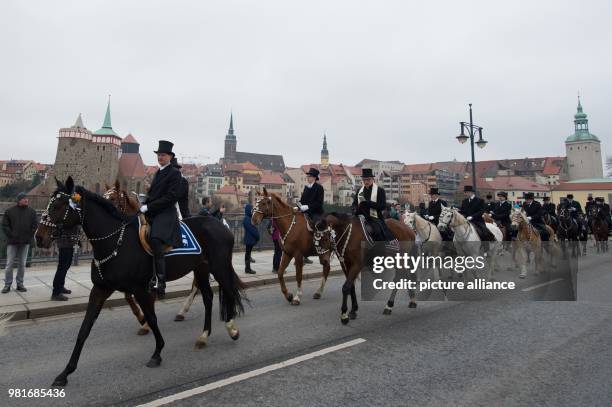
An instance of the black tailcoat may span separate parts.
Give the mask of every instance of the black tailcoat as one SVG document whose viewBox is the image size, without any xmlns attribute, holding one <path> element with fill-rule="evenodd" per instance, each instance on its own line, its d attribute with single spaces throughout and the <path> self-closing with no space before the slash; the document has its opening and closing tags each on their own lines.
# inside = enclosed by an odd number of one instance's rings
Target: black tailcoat
<svg viewBox="0 0 612 407">
<path fill-rule="evenodd" d="M 311 215 L 319 215 L 323 214 L 324 192 L 324 188 L 318 183 L 316 182 L 310 187 L 305 186 L 300 199 L 300 203 L 303 205 L 308 205 L 309 209 L 305 213 Z"/>
<path fill-rule="evenodd" d="M 438 225 L 440 215 L 442 210 L 442 205 L 447 206 L 447 204 L 444 200 L 440 199 L 435 200 L 437 201 L 430 201 L 428 205 L 427 211 L 427 215 L 429 216 L 433 216 L 434 218 L 431 222 L 435 224 L 436 225 Z"/>
<path fill-rule="evenodd" d="M 155 238 L 160 240 L 165 244 L 171 245 L 174 247 L 182 247 L 182 239 L 179 226 L 176 205 L 180 196 L 182 176 L 178 170 L 170 165 L 169 165 L 162 170 L 158 170 L 149 189 L 145 203 L 148 210 L 146 214 L 151 224 L 151 239 Z"/>
</svg>

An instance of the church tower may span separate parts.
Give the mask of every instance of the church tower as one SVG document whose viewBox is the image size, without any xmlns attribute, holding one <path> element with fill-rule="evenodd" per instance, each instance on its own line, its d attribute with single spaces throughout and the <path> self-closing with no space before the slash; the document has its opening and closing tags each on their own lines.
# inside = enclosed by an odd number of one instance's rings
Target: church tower
<svg viewBox="0 0 612 407">
<path fill-rule="evenodd" d="M 583 111 L 580 100 L 578 100 L 577 112 L 574 117 L 575 131 L 572 135 L 567 138 L 565 142 L 568 167 L 568 172 L 570 181 L 574 180 L 592 178 L 603 178 L 603 165 L 600 144 L 600 140 L 593 134 L 589 132 L 587 115 Z"/>
<path fill-rule="evenodd" d="M 327 145 L 326 135 L 324 133 L 323 146 L 321 152 L 321 165 L 324 169 L 325 168 L 329 166 L 329 154 L 328 150 Z"/>
<path fill-rule="evenodd" d="M 225 138 L 224 151 L 224 156 L 223 163 L 236 163 L 236 154 L 237 142 L 233 127 L 233 112 L 230 116 L 230 122 L 228 132 Z"/>
<path fill-rule="evenodd" d="M 93 157 L 90 156 L 92 140 L 92 133 L 84 126 L 81 114 L 79 114 L 74 125 L 70 127 L 62 128 L 59 130 L 56 156 L 53 168 L 53 176 L 64 181 L 68 176 L 72 176 L 76 184 L 88 187 L 92 186 L 88 183 L 87 174 L 90 170 L 89 166 Z M 53 177 L 49 177 L 52 181 Z"/>
<path fill-rule="evenodd" d="M 93 141 L 95 148 L 91 148 L 95 155 L 95 159 L 91 163 L 92 167 L 89 172 L 91 188 L 97 193 L 101 193 L 105 183 L 112 184 L 117 177 L 119 160 L 121 149 L 121 139 L 112 128 L 110 106 L 110 97 L 109 99 L 103 124 L 101 128 L 93 133 Z"/>
</svg>

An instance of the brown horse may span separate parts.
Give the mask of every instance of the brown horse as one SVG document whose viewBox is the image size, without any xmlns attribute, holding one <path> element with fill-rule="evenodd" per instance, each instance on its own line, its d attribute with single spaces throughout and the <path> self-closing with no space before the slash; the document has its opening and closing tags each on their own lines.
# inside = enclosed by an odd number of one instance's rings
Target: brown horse
<svg viewBox="0 0 612 407">
<path fill-rule="evenodd" d="M 517 235 L 513 246 L 519 256 L 514 258 L 518 261 L 521 269 L 520 278 L 525 278 L 527 274 L 527 265 L 529 262 L 529 254 L 533 252 L 536 271 L 537 273 L 542 270 L 542 258 L 544 247 L 546 247 L 546 251 L 551 255 L 551 266 L 554 266 L 554 256 L 558 254 L 553 249 L 556 245 L 556 241 L 553 230 L 550 226 L 545 225 L 546 230 L 550 238 L 548 245 L 543 245 L 539 232 L 535 228 L 529 221 L 523 210 L 513 210 L 511 217 L 512 225 L 517 228 Z"/>
<path fill-rule="evenodd" d="M 313 241 L 313 232 L 308 230 L 307 221 L 303 213 L 294 211 L 292 207 L 275 194 L 270 194 L 263 187 L 263 194 L 259 194 L 252 212 L 252 224 L 257 225 L 265 218 L 273 220 L 281 235 L 280 240 L 283 252 L 278 272 L 278 277 L 283 296 L 293 305 L 299 305 L 301 301 L 302 291 L 303 265 L 304 257 L 317 255 Z M 297 289 L 294 295 L 288 292 L 284 278 L 285 271 L 291 260 L 295 259 Z M 323 275 L 320 286 L 313 295 L 313 299 L 320 299 L 330 272 L 330 256 L 318 256 L 323 267 Z"/>
<path fill-rule="evenodd" d="M 342 287 L 342 293 L 343 297 L 341 309 L 341 324 L 348 324 L 349 320 L 357 317 L 358 304 L 354 283 L 364 266 L 362 251 L 362 242 L 367 241 L 359 217 L 340 213 L 331 213 L 324 216 L 322 220 L 318 222 L 317 227 L 321 247 L 326 248 L 333 247 L 340 261 L 346 280 Z M 400 252 L 409 254 L 414 245 L 416 234 L 409 226 L 402 222 L 394 219 L 385 219 L 385 223 L 395 237 L 400 243 Z M 415 308 L 417 304 L 412 294 L 409 307 Z M 347 313 L 348 307 L 347 302 L 349 294 L 351 298 L 351 311 Z M 391 298 L 386 306 L 392 308 L 393 304 Z"/>
<path fill-rule="evenodd" d="M 605 218 L 605 214 L 598 205 L 593 205 L 590 209 L 590 224 L 597 251 L 598 252 L 608 252 L 608 226 L 607 222 Z"/>
</svg>

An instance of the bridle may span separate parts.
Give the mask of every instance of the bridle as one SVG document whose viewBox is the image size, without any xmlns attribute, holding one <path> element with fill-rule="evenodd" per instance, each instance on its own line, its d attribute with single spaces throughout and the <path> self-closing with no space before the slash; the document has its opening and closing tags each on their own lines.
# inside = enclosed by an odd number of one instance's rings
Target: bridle
<svg viewBox="0 0 612 407">
<path fill-rule="evenodd" d="M 453 226 L 451 226 L 455 217 L 455 210 L 453 209 L 445 209 L 446 211 L 450 211 L 451 215 L 448 220 L 449 221 L 445 221 L 441 219 L 439 219 L 439 224 L 441 223 L 446 227 L 452 228 L 451 227 Z M 468 236 L 470 232 L 471 227 L 470 223 L 466 219 L 466 223 L 464 224 L 465 234 L 459 237 L 463 238 L 461 239 L 466 239 Z M 457 235 L 457 233 L 455 230 L 455 235 Z M 459 226 L 463 226 L 461 225 L 456 225 Z"/>
<path fill-rule="evenodd" d="M 426 221 L 426 222 L 428 225 L 428 235 L 426 239 L 422 240 L 422 242 L 423 244 L 428 242 L 431 238 L 432 230 L 432 224 L 430 221 Z M 413 219 L 411 222 L 410 220 L 411 226 L 418 234 L 418 231 L 416 223 L 416 218 L 417 214 L 416 213 L 413 215 Z"/>
<path fill-rule="evenodd" d="M 336 237 L 336 232 L 329 224 L 326 229 L 320 230 L 315 226 L 314 238 L 315 242 L 315 249 L 320 256 L 332 250 L 341 263 L 344 268 L 346 268 L 344 260 L 344 256 L 352 233 L 352 219 L 337 240 Z M 329 248 L 321 248 L 320 241 L 327 232 L 329 234 L 330 246 Z M 341 249 L 338 251 L 338 246 L 346 234 L 346 237 Z"/>
<path fill-rule="evenodd" d="M 265 196 L 263 197 L 257 198 L 254 206 L 252 212 L 261 214 L 263 218 L 267 218 L 272 220 L 277 219 L 293 216 L 289 227 L 287 231 L 284 235 L 280 237 L 281 243 L 283 246 L 286 239 L 289 235 L 291 231 L 296 223 L 296 214 L 292 212 L 291 213 L 277 216 L 274 216 L 274 203 L 271 196 Z M 261 210 L 259 206 L 262 201 L 267 199 L 270 203 L 270 215 L 268 216 Z"/>
</svg>

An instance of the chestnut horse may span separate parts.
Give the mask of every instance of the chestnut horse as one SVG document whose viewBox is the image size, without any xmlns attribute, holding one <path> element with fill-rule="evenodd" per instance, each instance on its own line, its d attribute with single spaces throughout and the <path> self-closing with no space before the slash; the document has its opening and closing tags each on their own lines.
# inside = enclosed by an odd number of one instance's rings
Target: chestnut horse
<svg viewBox="0 0 612 407">
<path fill-rule="evenodd" d="M 317 237 L 324 250 L 332 246 L 339 259 L 346 278 L 342 288 L 341 323 L 347 325 L 350 319 L 356 319 L 358 306 L 354 282 L 363 268 L 362 243 L 366 240 L 360 220 L 357 216 L 341 213 L 328 213 L 317 224 Z M 385 223 L 393 235 L 400 243 L 400 252 L 405 253 L 411 253 L 417 235 L 409 226 L 400 221 L 393 219 L 385 219 Z M 409 308 L 416 308 L 415 297 L 411 294 Z M 347 313 L 348 307 L 347 302 L 349 294 L 351 298 L 351 311 Z M 392 309 L 393 305 L 391 298 L 386 306 Z"/>
<path fill-rule="evenodd" d="M 306 256 L 317 255 L 313 241 L 313 233 L 308 230 L 305 215 L 300 212 L 294 212 L 293 207 L 286 203 L 277 195 L 273 193 L 269 194 L 263 187 L 263 194 L 259 194 L 252 212 L 252 224 L 257 225 L 265 218 L 273 220 L 280 233 L 280 241 L 283 252 L 278 272 L 278 277 L 283 296 L 293 305 L 300 305 L 302 293 L 303 261 Z M 285 271 L 291 260 L 295 259 L 297 289 L 294 295 L 288 292 L 284 278 Z M 313 299 L 320 299 L 330 272 L 330 256 L 318 256 L 323 267 L 323 275 L 320 286 L 313 295 Z"/>
</svg>

